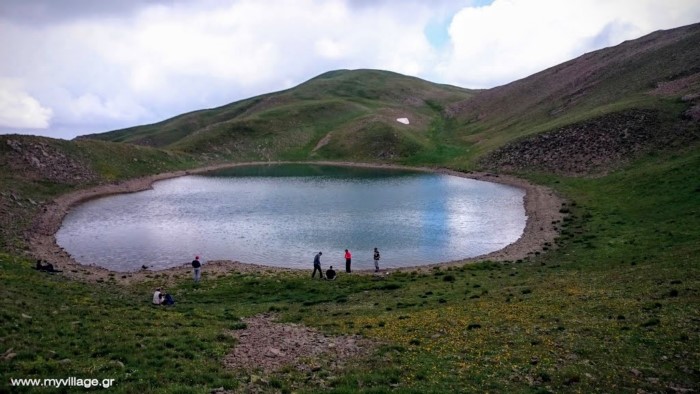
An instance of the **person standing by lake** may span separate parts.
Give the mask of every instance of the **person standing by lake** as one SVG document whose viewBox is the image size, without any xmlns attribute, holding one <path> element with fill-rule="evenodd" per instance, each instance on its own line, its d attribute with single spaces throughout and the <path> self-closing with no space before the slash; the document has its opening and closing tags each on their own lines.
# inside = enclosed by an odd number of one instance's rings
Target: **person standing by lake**
<svg viewBox="0 0 700 394">
<path fill-rule="evenodd" d="M 352 256 L 349 250 L 347 249 L 345 249 L 345 254 L 346 268 L 346 272 L 349 273 L 351 272 L 351 260 Z"/>
<path fill-rule="evenodd" d="M 323 279 L 323 273 L 321 269 L 321 266 L 320 259 L 322 255 L 322 252 L 317 252 L 319 253 L 315 255 L 313 262 L 314 269 L 312 275 L 312 280 L 315 276 L 315 274 L 318 269 L 320 279 Z"/>
<path fill-rule="evenodd" d="M 380 254 L 378 250 L 379 249 L 375 247 L 374 250 L 374 260 L 375 272 L 378 272 L 379 270 L 379 266 Z"/>
<path fill-rule="evenodd" d="M 199 256 L 196 256 L 194 260 L 192 262 L 194 283 L 199 283 L 201 276 L 201 264 L 199 260 Z"/>
</svg>

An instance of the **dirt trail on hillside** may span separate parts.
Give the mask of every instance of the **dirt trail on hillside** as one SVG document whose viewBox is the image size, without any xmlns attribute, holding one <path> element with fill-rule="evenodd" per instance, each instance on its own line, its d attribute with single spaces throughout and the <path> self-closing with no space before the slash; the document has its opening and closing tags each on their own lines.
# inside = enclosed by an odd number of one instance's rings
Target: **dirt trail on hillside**
<svg viewBox="0 0 700 394">
<path fill-rule="evenodd" d="M 287 162 L 258 162 L 229 164 L 205 167 L 193 170 L 166 173 L 75 191 L 59 197 L 43 207 L 43 212 L 33 225 L 28 235 L 31 255 L 36 259 L 47 260 L 62 270 L 64 275 L 77 279 L 91 281 L 100 281 L 113 280 L 119 283 L 127 283 L 157 277 L 165 285 L 190 273 L 189 261 L 183 261 L 179 267 L 156 271 L 144 270 L 133 272 L 115 272 L 90 264 L 80 264 L 56 243 L 55 233 L 59 230 L 64 217 L 72 207 L 88 200 L 114 194 L 135 192 L 149 189 L 154 182 L 161 180 L 220 169 L 249 165 L 282 164 Z M 440 265 L 451 265 L 484 260 L 501 261 L 523 259 L 547 246 L 551 248 L 558 233 L 557 225 L 564 215 L 559 212 L 563 202 L 552 190 L 515 177 L 482 173 L 464 173 L 445 169 L 408 167 L 395 165 L 369 164 L 341 162 L 310 162 L 307 164 L 353 166 L 357 167 L 406 169 L 440 173 L 467 178 L 515 186 L 525 190 L 524 205 L 527 217 L 526 226 L 522 236 L 515 242 L 500 250 L 486 255 L 450 262 L 436 262 L 432 265 L 417 267 L 425 269 Z M 202 267 L 205 275 L 222 275 L 232 271 L 243 272 L 272 273 L 298 270 L 247 264 L 236 261 L 209 261 Z"/>
</svg>

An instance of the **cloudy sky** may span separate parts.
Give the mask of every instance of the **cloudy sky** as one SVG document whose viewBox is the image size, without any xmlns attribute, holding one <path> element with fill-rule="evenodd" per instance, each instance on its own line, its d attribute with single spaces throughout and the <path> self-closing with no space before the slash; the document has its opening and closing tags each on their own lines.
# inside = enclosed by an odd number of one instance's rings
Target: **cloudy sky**
<svg viewBox="0 0 700 394">
<path fill-rule="evenodd" d="M 488 88 L 511 82 L 591 51 L 639 37 L 654 31 L 700 22 L 700 2 L 692 0 L 320 0 L 0 0 L 0 133 L 34 134 L 67 139 L 84 134 L 156 122 L 188 111 L 215 107 L 249 97 L 289 88 L 329 70 L 368 68 L 389 70 L 439 83 L 445 83 L 471 88 Z"/>
</svg>

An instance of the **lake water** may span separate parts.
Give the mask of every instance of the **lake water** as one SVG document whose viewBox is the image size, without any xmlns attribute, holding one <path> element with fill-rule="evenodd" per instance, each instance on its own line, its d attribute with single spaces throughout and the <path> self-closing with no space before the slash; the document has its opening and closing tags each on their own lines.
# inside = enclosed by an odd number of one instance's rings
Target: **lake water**
<svg viewBox="0 0 700 394">
<path fill-rule="evenodd" d="M 268 165 L 235 168 L 199 175 L 188 176 L 156 182 L 151 190 L 96 199 L 77 206 L 69 212 L 56 236 L 58 244 L 66 249 L 78 262 L 97 265 L 116 271 L 135 271 L 146 265 L 156 270 L 188 264 L 197 254 L 205 261 L 224 259 L 271 266 L 312 269 L 313 255 L 323 250 L 322 265 L 325 270 L 330 264 L 342 270 L 344 266 L 344 248 L 353 252 L 353 269 L 373 269 L 373 247 L 381 251 L 380 268 L 391 268 L 422 265 L 468 258 L 498 250 L 515 241 L 522 235 L 526 219 L 523 203 L 524 191 L 514 187 L 440 174 L 399 170 L 313 165 Z"/>
</svg>

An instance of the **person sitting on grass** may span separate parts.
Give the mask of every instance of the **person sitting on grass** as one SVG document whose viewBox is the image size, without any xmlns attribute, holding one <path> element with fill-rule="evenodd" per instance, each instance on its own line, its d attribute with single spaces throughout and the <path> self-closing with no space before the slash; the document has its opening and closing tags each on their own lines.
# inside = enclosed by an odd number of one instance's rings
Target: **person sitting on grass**
<svg viewBox="0 0 700 394">
<path fill-rule="evenodd" d="M 165 299 L 165 295 L 162 292 L 160 286 L 158 289 L 157 287 L 153 295 L 152 303 L 155 305 L 162 305 Z"/>
<path fill-rule="evenodd" d="M 47 262 L 44 266 L 42 260 L 37 260 L 36 263 L 35 269 L 41 271 L 54 273 L 55 272 L 62 272 L 62 271 L 54 269 L 54 267 L 51 263 Z"/>
<path fill-rule="evenodd" d="M 326 272 L 326 279 L 329 280 L 335 280 L 336 276 L 336 273 L 332 266 L 330 266 L 330 267 Z"/>
<path fill-rule="evenodd" d="M 159 286 L 154 292 L 152 301 L 154 305 L 173 305 L 174 301 L 173 297 L 169 294 L 165 294 Z"/>
</svg>

